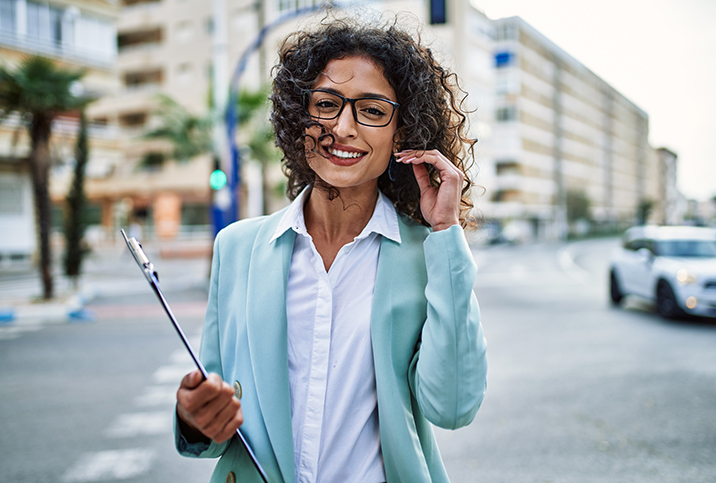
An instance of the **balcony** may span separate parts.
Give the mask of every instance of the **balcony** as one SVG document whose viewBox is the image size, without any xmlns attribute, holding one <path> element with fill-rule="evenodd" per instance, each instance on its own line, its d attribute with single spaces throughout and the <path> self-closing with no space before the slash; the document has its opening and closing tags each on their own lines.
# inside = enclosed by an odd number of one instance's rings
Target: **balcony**
<svg viewBox="0 0 716 483">
<path fill-rule="evenodd" d="M 41 55 L 82 65 L 107 69 L 111 67 L 117 54 L 113 51 L 94 49 L 88 45 L 72 45 L 68 43 L 19 35 L 15 32 L 7 31 L 0 31 L 0 46 L 28 53 Z"/>
<path fill-rule="evenodd" d="M 163 30 L 159 27 L 154 28 L 128 32 L 122 32 L 118 34 L 117 39 L 118 50 L 120 54 L 125 54 L 129 52 L 153 50 L 159 47 L 163 40 Z"/>
</svg>

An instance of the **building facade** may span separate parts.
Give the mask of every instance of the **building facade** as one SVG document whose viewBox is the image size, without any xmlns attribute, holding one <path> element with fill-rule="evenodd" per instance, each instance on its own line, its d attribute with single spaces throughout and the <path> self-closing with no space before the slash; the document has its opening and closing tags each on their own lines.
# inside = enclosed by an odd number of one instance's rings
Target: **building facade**
<svg viewBox="0 0 716 483">
<path fill-rule="evenodd" d="M 648 115 L 519 17 L 491 20 L 465 0 L 445 3 L 412 0 L 351 3 L 350 14 L 367 19 L 389 19 L 401 11 L 400 23 L 418 31 L 439 59 L 457 71 L 463 89 L 469 93 L 464 105 L 470 110 L 471 134 L 479 140 L 475 148 L 477 185 L 475 203 L 483 218 L 514 227 L 522 239 L 557 239 L 565 237 L 574 221 L 574 203 L 588 203 L 588 222 L 605 229 L 634 223 L 644 202 L 661 200 L 664 190 L 660 157 L 648 144 Z M 94 123 L 116 128 L 120 141 L 114 156 L 106 155 L 104 164 L 87 183 L 88 196 L 96 206 L 109 236 L 132 220 L 139 220 L 149 232 L 168 239 L 197 231 L 209 231 L 209 208 L 213 200 L 208 180 L 215 163 L 209 153 L 181 163 L 169 162 L 157 167 L 144 164 L 146 153 L 162 145 L 142 139 L 142 135 L 154 125 L 158 94 L 170 96 L 196 116 L 208 115 L 212 105 L 221 104 L 236 66 L 263 26 L 273 26 L 263 42 L 249 60 L 238 84 L 255 90 L 269 82 L 279 43 L 288 33 L 315 24 L 325 13 L 290 17 L 297 10 L 318 3 L 314 0 L 244 2 L 240 0 L 209 2 L 202 0 L 123 0 L 117 25 L 115 73 L 120 87 L 93 106 Z M 267 177 L 278 183 L 281 177 L 279 169 L 267 170 L 249 159 L 244 161 L 242 216 L 260 215 L 260 193 Z M 56 181 L 55 198 L 61 199 L 68 183 Z M 280 199 L 269 211 L 286 201 Z"/>
<path fill-rule="evenodd" d="M 143 223 L 146 234 L 169 238 L 209 230 L 209 207 L 213 199 L 208 180 L 215 163 L 209 153 L 181 163 L 168 162 L 160 166 L 147 166 L 142 162 L 147 152 L 157 148 L 157 144 L 142 139 L 142 134 L 153 126 L 159 94 L 169 96 L 197 116 L 209 115 L 212 104 L 219 105 L 226 100 L 216 93 L 226 90 L 239 60 L 256 38 L 263 26 L 272 26 L 261 46 L 251 55 L 238 87 L 256 90 L 270 82 L 270 70 L 276 61 L 279 44 L 290 32 L 313 25 L 326 15 L 324 11 L 309 15 L 294 15 L 301 9 L 323 3 L 309 0 L 293 1 L 279 0 L 250 3 L 240 0 L 225 0 L 218 15 L 212 10 L 214 4 L 201 0 L 124 0 L 117 28 L 118 52 L 116 66 L 121 86 L 116 94 L 102 100 L 95 114 L 111 125 L 118 126 L 122 140 L 121 161 L 111 168 L 111 176 L 87 182 L 88 196 L 102 206 L 103 222 L 109 233 L 115 233 L 118 224 L 127 224 L 132 218 Z M 429 4 L 416 0 L 401 1 L 353 3 L 350 8 L 352 14 L 368 19 L 390 20 L 395 12 L 412 12 L 404 17 L 417 29 L 427 24 L 422 33 L 435 47 L 436 54 L 451 65 L 469 67 L 472 78 L 463 82 L 463 88 L 471 93 L 468 102 L 473 107 L 491 99 L 492 81 L 489 23 L 486 17 L 463 2 L 452 2 L 445 22 L 431 26 Z M 260 191 L 264 189 L 260 164 L 245 158 L 242 168 L 243 191 L 242 216 L 261 215 Z M 277 165 L 262 174 L 278 183 L 283 177 Z M 268 208 L 268 212 L 286 202 L 282 197 Z M 471 19 L 469 23 L 463 20 L 466 13 Z M 487 119 L 479 125 L 489 126 Z"/>
<path fill-rule="evenodd" d="M 84 69 L 86 74 L 77 88 L 92 96 L 101 97 L 113 92 L 117 86 L 114 70 L 116 51 L 114 26 L 119 10 L 115 2 L 99 0 L 65 1 L 0 0 L 0 61 L 5 68 L 14 69 L 27 55 L 40 55 L 54 60 L 59 66 L 75 70 Z M 26 163 L 30 148 L 22 119 L 16 115 L 9 115 L 0 124 L 0 223 L 3 235 L 0 239 L 0 267 L 30 261 L 36 246 L 36 233 L 32 185 Z M 67 113 L 55 119 L 51 144 L 53 159 L 56 165 L 52 174 L 53 185 L 68 185 L 71 178 L 74 144 L 78 130 L 78 113 Z M 91 157 L 88 168 L 88 177 L 105 176 L 106 167 L 118 162 L 118 145 L 115 131 L 102 121 L 93 123 L 89 126 Z M 93 118 L 95 105 L 88 107 L 88 115 Z M 67 188 L 61 194 L 56 196 L 61 203 Z"/>
<path fill-rule="evenodd" d="M 635 222 L 640 204 L 657 198 L 658 183 L 649 182 L 658 174 L 648 141 L 648 115 L 591 71 L 517 16 L 494 20 L 494 68 L 496 72 L 494 143 L 495 184 L 489 197 L 489 213 L 498 220 L 522 222 L 527 238 L 558 239 L 565 237 L 573 219 L 570 212 L 581 200 L 587 200 L 591 222 L 604 228 L 624 226 Z"/>
</svg>

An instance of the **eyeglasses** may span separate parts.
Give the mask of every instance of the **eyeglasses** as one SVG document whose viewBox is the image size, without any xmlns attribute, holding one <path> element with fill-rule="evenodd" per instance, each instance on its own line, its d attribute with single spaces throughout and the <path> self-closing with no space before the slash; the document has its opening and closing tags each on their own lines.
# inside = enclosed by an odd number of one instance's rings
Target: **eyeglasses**
<svg viewBox="0 0 716 483">
<path fill-rule="evenodd" d="M 329 120 L 339 118 L 347 102 L 351 104 L 354 118 L 358 124 L 374 127 L 384 127 L 391 123 L 396 109 L 400 107 L 398 103 L 380 97 L 367 97 L 355 99 L 347 98 L 333 92 L 318 89 L 314 90 L 306 90 L 306 107 L 309 115 L 314 119 Z"/>
</svg>

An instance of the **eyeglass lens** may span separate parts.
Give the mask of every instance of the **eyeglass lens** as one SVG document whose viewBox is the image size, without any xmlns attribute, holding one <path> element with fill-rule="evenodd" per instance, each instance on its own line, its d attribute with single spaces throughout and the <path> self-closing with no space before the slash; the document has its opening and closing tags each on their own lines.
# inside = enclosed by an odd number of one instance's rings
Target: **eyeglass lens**
<svg viewBox="0 0 716 483">
<path fill-rule="evenodd" d="M 344 103 L 348 103 L 352 102 L 354 107 L 353 112 L 357 122 L 364 125 L 378 127 L 386 126 L 391 122 L 395 106 L 386 100 L 374 98 L 362 98 L 351 100 L 345 99 L 337 95 L 328 92 L 318 91 L 309 91 L 309 114 L 313 117 L 317 119 L 327 120 L 334 119 L 341 113 Z"/>
</svg>

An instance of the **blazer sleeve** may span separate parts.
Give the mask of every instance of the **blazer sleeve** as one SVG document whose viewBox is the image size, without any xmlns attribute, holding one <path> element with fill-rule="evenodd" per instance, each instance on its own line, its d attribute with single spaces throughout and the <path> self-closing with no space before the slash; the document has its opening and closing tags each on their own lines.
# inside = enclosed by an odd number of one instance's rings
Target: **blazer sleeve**
<svg viewBox="0 0 716 483">
<path fill-rule="evenodd" d="M 481 324 L 478 303 L 472 289 L 476 278 L 477 268 L 461 227 L 453 226 L 446 230 L 430 233 L 423 243 L 427 274 L 425 293 L 427 304 L 427 318 L 422 330 L 419 345 L 409 370 L 409 383 L 423 415 L 434 425 L 445 428 L 454 429 L 468 425 L 474 418 L 482 402 L 486 389 L 486 375 L 487 371 L 486 344 Z"/>
<path fill-rule="evenodd" d="M 219 340 L 218 311 L 218 285 L 220 266 L 220 258 L 221 246 L 220 241 L 222 233 L 220 232 L 215 239 L 213 255 L 207 308 L 202 333 L 199 357 L 208 373 L 218 373 L 224 379 L 221 363 L 221 356 Z M 189 443 L 181 430 L 181 426 L 178 422 L 178 417 L 175 410 L 174 421 L 175 444 L 178 452 L 184 456 L 206 458 L 213 458 L 222 456 L 228 447 L 231 439 L 221 444 L 213 442 L 207 443 Z"/>
</svg>

